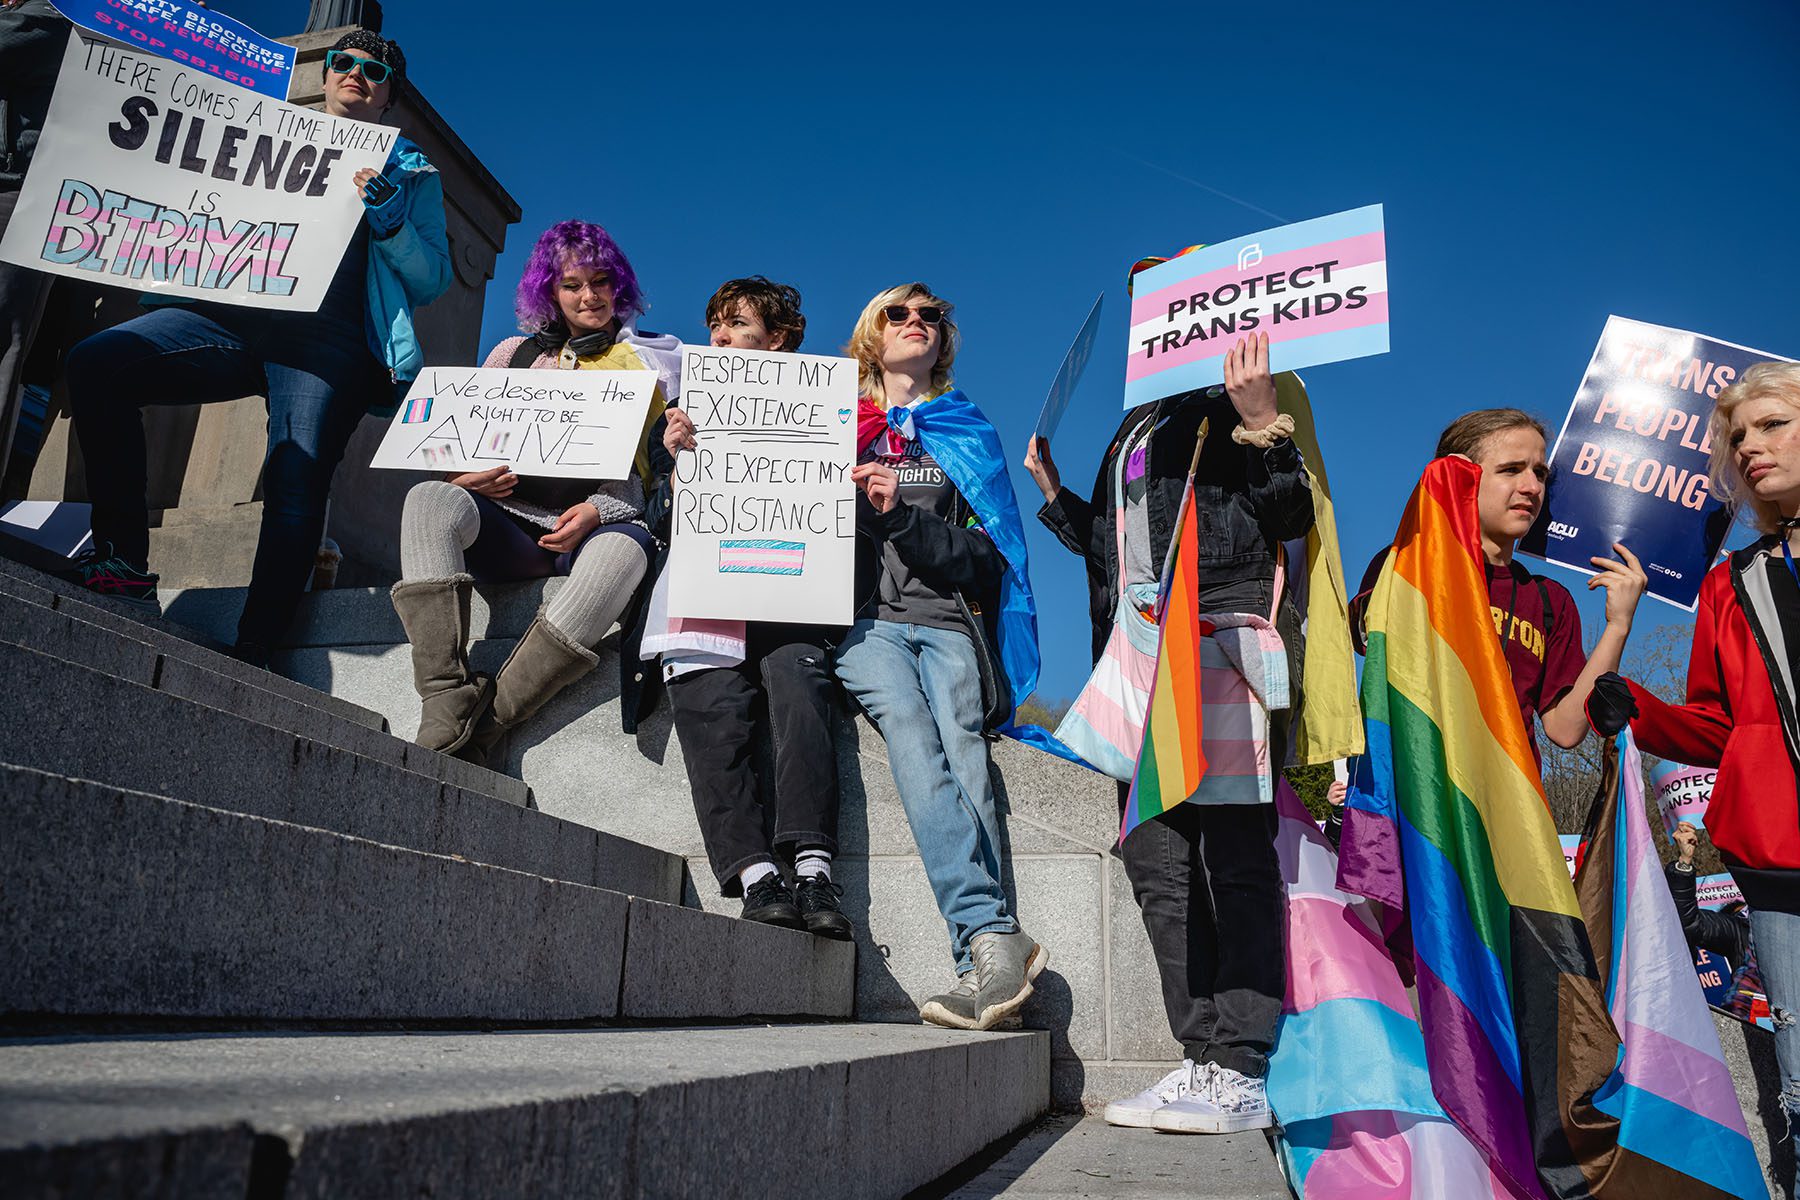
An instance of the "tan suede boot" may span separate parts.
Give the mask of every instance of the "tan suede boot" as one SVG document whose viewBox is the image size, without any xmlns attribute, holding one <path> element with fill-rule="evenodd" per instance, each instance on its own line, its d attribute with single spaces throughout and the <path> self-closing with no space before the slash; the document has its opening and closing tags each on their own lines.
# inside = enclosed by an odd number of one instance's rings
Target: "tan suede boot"
<svg viewBox="0 0 1800 1200">
<path fill-rule="evenodd" d="M 467 656 L 473 578 L 466 573 L 439 579 L 403 581 L 392 586 L 390 597 L 411 644 L 415 687 L 422 700 L 419 728 L 415 741 L 426 748 L 451 753 L 463 747 L 474 733 L 479 719 L 488 711 L 494 696 L 494 682 L 485 674 L 470 671 Z"/>
<path fill-rule="evenodd" d="M 502 734 L 533 716 L 554 696 L 598 666 L 598 654 L 572 640 L 546 620 L 541 610 L 496 676 L 494 702 L 458 755 L 476 763 L 484 763 Z"/>
</svg>

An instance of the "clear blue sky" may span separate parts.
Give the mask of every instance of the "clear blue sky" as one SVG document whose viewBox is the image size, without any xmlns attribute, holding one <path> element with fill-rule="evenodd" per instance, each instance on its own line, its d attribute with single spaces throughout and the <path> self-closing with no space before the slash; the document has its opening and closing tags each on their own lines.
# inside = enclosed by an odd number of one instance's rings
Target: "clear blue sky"
<svg viewBox="0 0 1800 1200">
<path fill-rule="evenodd" d="M 513 331 L 509 297 L 530 243 L 547 224 L 572 215 L 606 224 L 631 258 L 653 304 L 644 326 L 701 339 L 703 303 L 722 279 L 762 272 L 803 290 L 811 351 L 837 352 L 867 297 L 896 282 L 922 278 L 955 304 L 965 340 L 956 378 L 1012 446 L 1042 622 L 1046 695 L 1073 695 L 1089 668 L 1082 569 L 1032 520 L 1038 493 L 1016 462 L 1060 357 L 1097 292 L 1108 293 L 1101 343 L 1055 445 L 1067 479 L 1085 493 L 1121 408 L 1128 264 L 1186 246 L 1376 202 L 1386 205 L 1393 349 L 1388 355 L 1306 371 L 1338 507 L 1346 566 L 1353 578 L 1388 538 L 1442 424 L 1466 408 L 1518 404 L 1558 428 L 1608 313 L 1674 326 L 1800 358 L 1800 160 L 1792 153 L 1800 107 L 1800 10 L 1785 0 L 1723 0 L 1707 11 L 1663 1 L 1481 7 L 1343 5 L 923 5 L 463 3 L 390 2 L 384 31 L 406 48 L 412 78 L 523 206 L 487 301 L 483 348 Z M 217 0 L 214 6 L 277 36 L 301 28 L 308 6 L 299 0 Z M 1638 631 L 1691 618 L 1646 599 Z M 1590 645 L 1600 609 L 1582 601 Z M 1581 596 L 1580 575 L 1547 567 Z"/>
</svg>

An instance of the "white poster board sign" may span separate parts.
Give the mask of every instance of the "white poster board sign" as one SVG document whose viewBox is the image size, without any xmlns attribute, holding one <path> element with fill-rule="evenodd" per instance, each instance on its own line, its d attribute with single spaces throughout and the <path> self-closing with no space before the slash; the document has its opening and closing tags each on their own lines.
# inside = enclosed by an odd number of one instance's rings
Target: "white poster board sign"
<svg viewBox="0 0 1800 1200">
<path fill-rule="evenodd" d="M 289 311 L 317 311 L 365 210 L 353 176 L 362 168 L 383 169 L 398 131 L 287 104 L 174 61 L 76 34 L 70 36 L 48 117 L 12 217 L 0 242 L 0 260 L 45 272 L 159 294 Z"/>
<path fill-rule="evenodd" d="M 683 407 L 695 424 L 697 449 L 681 451 L 675 466 L 671 549 L 668 564 L 670 617 L 848 624 L 852 613 L 856 488 L 849 475 L 856 458 L 857 366 L 850 358 L 691 346 L 683 349 L 681 395 Z"/>
<path fill-rule="evenodd" d="M 590 370 L 578 371 L 427 366 L 413 384 L 370 463 L 373 467 L 441 471 L 480 471 L 506 464 L 518 475 L 584 479 L 623 479 L 630 475 L 658 380 L 652 370 Z"/>
</svg>

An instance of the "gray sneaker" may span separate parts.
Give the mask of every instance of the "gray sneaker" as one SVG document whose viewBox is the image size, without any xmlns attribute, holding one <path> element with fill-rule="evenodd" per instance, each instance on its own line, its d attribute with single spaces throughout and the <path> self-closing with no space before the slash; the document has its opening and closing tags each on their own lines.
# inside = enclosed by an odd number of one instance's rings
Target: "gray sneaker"
<svg viewBox="0 0 1800 1200">
<path fill-rule="evenodd" d="M 1047 965 L 1048 952 L 1021 929 L 1012 933 L 985 933 L 976 935 L 970 944 L 977 989 L 972 1005 L 977 1016 L 968 1028 L 986 1030 L 1017 1013 L 1033 990 L 1033 981 Z"/>
<path fill-rule="evenodd" d="M 932 997 L 919 1009 L 922 1021 L 949 1028 L 974 1029 L 980 1010 L 974 1005 L 977 991 L 976 973 L 972 970 L 959 977 L 958 982 L 949 992 Z"/>
</svg>

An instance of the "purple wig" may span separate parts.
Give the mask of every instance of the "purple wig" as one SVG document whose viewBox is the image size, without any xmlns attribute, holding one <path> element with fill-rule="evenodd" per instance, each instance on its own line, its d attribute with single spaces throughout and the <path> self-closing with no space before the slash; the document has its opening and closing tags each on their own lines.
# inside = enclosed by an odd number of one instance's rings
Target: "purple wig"
<svg viewBox="0 0 1800 1200">
<path fill-rule="evenodd" d="M 608 272 L 615 285 L 615 308 L 621 320 L 629 319 L 645 308 L 635 274 L 627 258 L 602 226 L 577 220 L 567 220 L 551 226 L 540 236 L 524 269 L 514 300 L 520 329 L 529 334 L 563 323 L 554 291 L 569 265 Z"/>
</svg>

